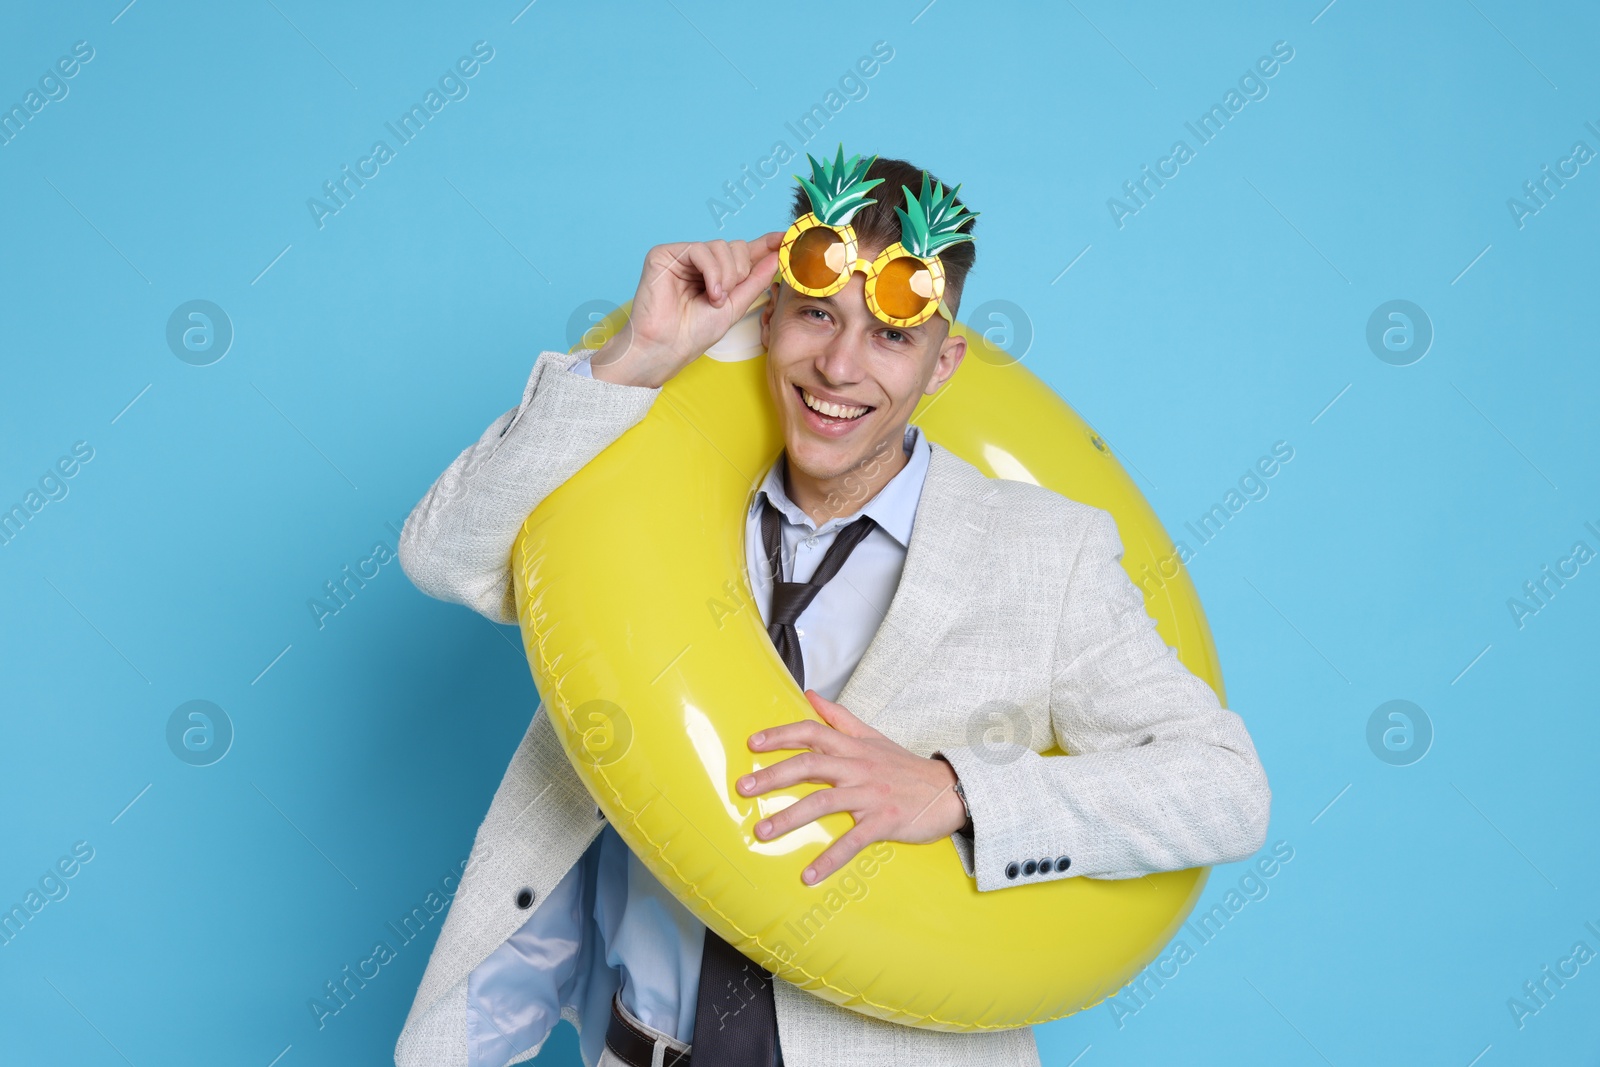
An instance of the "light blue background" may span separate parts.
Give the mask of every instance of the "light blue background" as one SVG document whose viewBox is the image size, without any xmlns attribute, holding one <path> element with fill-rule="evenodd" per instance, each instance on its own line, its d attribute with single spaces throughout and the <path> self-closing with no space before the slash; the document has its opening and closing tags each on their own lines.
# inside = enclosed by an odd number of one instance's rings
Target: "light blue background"
<svg viewBox="0 0 1600 1067">
<path fill-rule="evenodd" d="M 9 7 L 0 16 L 0 103 L 10 106 L 79 39 L 96 55 L 0 154 L 4 203 L 0 506 L 15 504 L 79 440 L 95 455 L 0 553 L 3 616 L 0 906 L 16 903 L 77 840 L 95 856 L 0 954 L 0 1058 L 17 1063 L 313 1065 L 387 1063 L 440 921 L 319 1030 L 306 1004 L 460 862 L 537 698 L 513 631 L 420 595 L 392 562 L 320 630 L 306 602 L 383 542 L 446 463 L 516 399 L 538 350 L 568 347 L 568 318 L 587 300 L 628 298 L 649 244 L 780 229 L 794 164 L 718 232 L 706 202 L 757 160 L 879 40 L 895 54 L 807 147 L 902 155 L 955 182 L 982 219 L 964 313 L 996 299 L 1024 308 L 1035 335 L 1026 360 L 1107 436 L 1175 537 L 1280 440 L 1295 456 L 1192 562 L 1236 709 L 1254 734 L 1276 795 L 1271 833 L 1295 858 L 1135 1015 L 1101 1007 L 1038 1029 L 1046 1064 L 1592 1064 L 1600 1041 L 1600 964 L 1589 964 L 1519 1030 L 1506 1003 L 1600 924 L 1595 782 L 1598 565 L 1590 563 L 1520 629 L 1506 602 L 1600 525 L 1594 324 L 1600 165 L 1590 164 L 1520 229 L 1505 202 L 1600 124 L 1594 9 L 1490 0 L 1209 5 L 807 4 L 673 2 L 316 5 L 297 0 L 213 4 L 118 0 Z M 495 51 L 469 88 L 320 230 L 305 204 L 480 39 Z M 1295 55 L 1226 129 L 1119 230 L 1105 202 L 1158 158 L 1278 40 Z M 217 302 L 237 330 L 227 357 L 205 368 L 180 362 L 164 341 L 168 315 L 191 298 Z M 237 732 L 226 758 L 203 769 L 178 761 L 164 736 L 173 709 L 196 698 L 224 707 Z M 1381 763 L 1365 741 L 1372 710 L 1399 697 L 1421 705 L 1437 733 L 1425 759 L 1404 768 Z M 1421 362 L 1392 367 L 1366 346 L 1367 317 L 1391 298 L 1420 304 L 1437 333 Z M 538 1062 L 578 1062 L 565 1025 Z M 1243 873 L 1217 869 L 1205 907 Z"/>
</svg>

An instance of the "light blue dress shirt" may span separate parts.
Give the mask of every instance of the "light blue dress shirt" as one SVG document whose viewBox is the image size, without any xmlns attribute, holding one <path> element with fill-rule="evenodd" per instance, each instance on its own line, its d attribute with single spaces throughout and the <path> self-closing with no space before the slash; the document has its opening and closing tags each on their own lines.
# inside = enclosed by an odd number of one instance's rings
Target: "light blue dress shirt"
<svg viewBox="0 0 1600 1067">
<path fill-rule="evenodd" d="M 498 1067 L 544 1038 L 559 1019 L 562 1003 L 577 1003 L 583 1020 L 581 1050 L 587 1064 L 596 1063 L 603 1047 L 611 992 L 619 988 L 622 1002 L 641 1022 L 692 1045 L 705 927 L 655 879 L 609 824 L 526 923 L 470 974 L 468 984 L 468 1038 L 470 1067 Z M 761 537 L 762 500 L 768 498 L 783 516 L 781 565 L 789 582 L 810 579 L 839 529 L 866 514 L 875 526 L 796 620 L 807 687 L 835 701 L 876 633 L 898 586 L 931 455 L 928 442 L 916 426 L 908 426 L 903 443 L 908 462 L 877 494 L 856 511 L 817 526 L 789 497 L 784 486 L 785 459 L 781 455 L 764 477 L 745 520 L 746 571 L 764 622 L 769 618 L 773 582 Z M 572 373 L 593 377 L 587 356 L 573 365 Z"/>
</svg>

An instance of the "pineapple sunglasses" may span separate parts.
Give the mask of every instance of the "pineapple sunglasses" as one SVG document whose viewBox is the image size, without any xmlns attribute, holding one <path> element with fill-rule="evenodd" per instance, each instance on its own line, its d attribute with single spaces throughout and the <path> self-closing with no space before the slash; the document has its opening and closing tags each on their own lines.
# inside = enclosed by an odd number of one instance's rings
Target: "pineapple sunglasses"
<svg viewBox="0 0 1600 1067">
<path fill-rule="evenodd" d="M 846 162 L 841 143 L 836 160 L 820 162 L 810 156 L 812 179 L 795 176 L 808 195 L 813 210 L 795 220 L 785 234 L 778 253 L 778 270 L 783 281 L 806 296 L 825 297 L 843 290 L 856 270 L 865 274 L 865 299 L 871 314 L 887 324 L 905 329 L 917 326 L 940 313 L 953 328 L 956 322 L 943 298 L 947 280 L 938 251 L 972 237 L 958 229 L 978 216 L 955 202 L 959 185 L 947 192 L 924 171 L 920 195 L 903 186 L 907 208 L 895 208 L 901 222 L 901 240 L 885 248 L 871 262 L 859 257 L 858 239 L 850 221 L 868 202 L 876 202 L 866 194 L 884 179 L 865 180 L 865 174 L 876 156 L 863 163 L 858 155 Z"/>
</svg>

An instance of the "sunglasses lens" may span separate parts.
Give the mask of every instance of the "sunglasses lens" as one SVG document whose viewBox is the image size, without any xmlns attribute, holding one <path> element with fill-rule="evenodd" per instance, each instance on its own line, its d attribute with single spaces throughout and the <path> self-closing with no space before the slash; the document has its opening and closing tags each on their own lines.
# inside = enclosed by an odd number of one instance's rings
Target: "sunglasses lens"
<svg viewBox="0 0 1600 1067">
<path fill-rule="evenodd" d="M 838 234 L 825 226 L 816 226 L 807 230 L 796 239 L 789 253 L 789 269 L 797 281 L 808 288 L 821 289 L 832 285 L 846 268 L 846 246 Z"/>
<path fill-rule="evenodd" d="M 933 296 L 933 286 L 931 274 L 919 260 L 908 257 L 899 257 L 889 262 L 877 277 L 875 295 L 878 304 L 888 315 L 901 319 L 915 318 L 927 309 Z"/>
</svg>

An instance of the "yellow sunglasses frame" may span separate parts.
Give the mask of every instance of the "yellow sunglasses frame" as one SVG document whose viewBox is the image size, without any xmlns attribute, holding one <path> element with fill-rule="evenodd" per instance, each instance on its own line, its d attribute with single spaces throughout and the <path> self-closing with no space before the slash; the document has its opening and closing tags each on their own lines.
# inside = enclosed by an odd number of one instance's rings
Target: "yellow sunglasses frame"
<svg viewBox="0 0 1600 1067">
<path fill-rule="evenodd" d="M 816 297 L 831 296 L 844 288 L 857 270 L 866 276 L 865 299 L 870 312 L 881 321 L 893 326 L 909 328 L 923 324 L 937 313 L 943 316 L 952 329 L 956 321 L 943 299 L 946 281 L 942 262 L 937 257 L 927 258 L 912 254 L 898 241 L 887 247 L 870 262 L 858 256 L 859 246 L 853 226 L 846 224 L 841 226 L 822 222 L 811 212 L 797 218 L 786 233 L 779 249 L 778 271 L 784 282 L 805 295 Z M 794 276 L 790 264 L 790 254 L 794 245 L 804 233 L 818 227 L 832 230 L 841 240 L 849 266 L 829 286 L 818 288 L 804 285 Z M 915 316 L 904 318 L 891 315 L 884 311 L 876 297 L 877 280 L 889 263 L 900 258 L 917 260 L 930 275 L 933 291 L 922 311 Z"/>
</svg>

